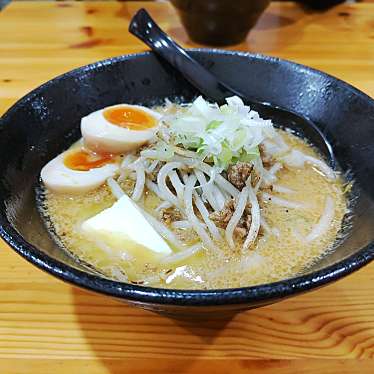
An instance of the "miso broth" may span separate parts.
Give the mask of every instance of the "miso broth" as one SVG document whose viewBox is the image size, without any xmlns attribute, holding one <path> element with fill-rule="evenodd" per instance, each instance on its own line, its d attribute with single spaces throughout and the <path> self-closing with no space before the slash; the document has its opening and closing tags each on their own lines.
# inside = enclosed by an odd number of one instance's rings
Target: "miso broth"
<svg viewBox="0 0 374 374">
<path fill-rule="evenodd" d="M 307 163 L 301 168 L 284 166 L 276 173 L 276 182 L 258 190 L 257 195 L 260 207 L 262 223 L 257 238 L 246 252 L 241 250 L 243 239 L 236 240 L 234 248 L 230 248 L 224 240 L 215 241 L 216 251 L 204 247 L 193 255 L 177 262 L 165 263 L 159 258 L 146 262 L 128 255 L 125 248 L 119 248 L 115 251 L 109 250 L 107 246 L 81 232 L 82 222 L 114 204 L 116 200 L 107 183 L 87 193 L 73 195 L 44 190 L 45 199 L 40 208 L 50 221 L 54 231 L 63 247 L 80 259 L 89 264 L 106 277 L 121 281 L 156 287 L 186 289 L 210 289 L 248 286 L 272 282 L 291 277 L 303 272 L 327 253 L 332 250 L 341 230 L 343 218 L 347 211 L 347 204 L 343 189 L 343 180 L 337 175 L 333 180 L 326 178 L 319 168 Z M 275 130 L 290 149 L 297 150 L 318 160 L 322 160 L 316 150 L 305 141 L 290 132 L 291 131 Z M 142 197 L 137 203 L 149 213 L 159 218 L 160 214 L 154 211 L 163 201 L 153 192 L 145 186 Z M 332 210 L 333 216 L 328 223 L 328 228 L 316 240 L 304 241 L 319 222 L 326 208 L 327 199 L 333 206 Z M 175 228 L 172 221 L 165 220 L 161 221 L 188 247 L 199 241 L 192 228 Z M 130 178 L 122 178 L 114 177 L 122 189 L 131 196 L 135 182 Z M 224 229 L 218 228 L 224 239 Z M 168 109 L 171 113 L 179 108 Z"/>
</svg>

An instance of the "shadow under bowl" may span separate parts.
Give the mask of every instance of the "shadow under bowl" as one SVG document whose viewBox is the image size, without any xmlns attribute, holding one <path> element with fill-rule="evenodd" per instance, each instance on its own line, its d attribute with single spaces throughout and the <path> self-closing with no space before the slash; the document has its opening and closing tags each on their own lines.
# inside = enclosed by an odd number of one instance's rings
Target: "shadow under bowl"
<svg viewBox="0 0 374 374">
<path fill-rule="evenodd" d="M 151 310 L 180 315 L 235 311 L 262 306 L 328 284 L 358 269 L 374 258 L 374 188 L 374 101 L 362 92 L 335 78 L 310 68 L 280 59 L 247 53 L 211 50 L 190 50 L 191 55 L 223 80 L 230 76 L 230 84 L 249 97 L 268 102 L 306 116 L 315 122 L 331 143 L 342 170 L 347 171 L 355 179 L 349 232 L 334 251 L 326 256 L 300 276 L 274 283 L 233 289 L 198 291 L 157 289 L 122 283 L 103 278 L 61 249 L 51 238 L 38 213 L 35 201 L 35 188 L 38 184 L 40 171 L 45 164 L 80 137 L 80 118 L 103 107 L 122 102 L 150 105 L 161 104 L 165 98 L 181 98 L 190 101 L 198 94 L 195 89 L 167 64 L 163 63 L 151 52 L 123 56 L 95 63 L 64 74 L 44 84 L 21 99 L 2 117 L 0 125 L 0 235 L 15 251 L 32 263 L 47 272 L 74 285 L 119 299 Z"/>
</svg>

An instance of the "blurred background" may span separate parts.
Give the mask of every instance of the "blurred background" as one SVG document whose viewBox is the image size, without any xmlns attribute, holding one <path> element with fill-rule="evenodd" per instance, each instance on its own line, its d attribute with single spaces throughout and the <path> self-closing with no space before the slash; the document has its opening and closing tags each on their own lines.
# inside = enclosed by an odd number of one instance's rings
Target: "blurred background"
<svg viewBox="0 0 374 374">
<path fill-rule="evenodd" d="M 249 32 L 255 25 L 265 10 L 272 1 L 266 0 L 170 0 L 178 14 L 182 24 L 192 42 L 214 46 L 225 46 L 239 44 L 245 40 Z M 301 4 L 305 11 L 311 10 L 320 11 L 326 10 L 336 5 L 346 2 L 352 3 L 356 0 L 296 0 L 293 2 Z M 33 0 L 0 0 L 0 10 L 12 2 L 30 2 Z M 42 2 L 54 2 L 63 4 L 64 0 L 42 0 Z M 166 2 L 166 0 L 153 0 L 154 2 Z M 85 1 L 94 3 L 96 0 L 87 0 Z M 74 0 L 77 2 L 84 2 L 85 0 Z M 152 0 L 146 0 L 150 4 Z M 116 0 L 119 2 L 126 0 Z"/>
<path fill-rule="evenodd" d="M 303 3 L 304 4 L 312 8 L 316 8 L 318 9 L 328 7 L 335 5 L 339 3 L 348 2 L 360 2 L 360 0 L 295 0 L 295 2 Z M 33 1 L 31 0 L 0 0 L 0 9 L 12 1 Z M 75 1 L 99 1 L 97 0 L 72 0 Z M 43 1 L 65 1 L 63 0 L 40 0 Z M 168 1 L 166 0 L 143 0 L 146 1 Z M 287 0 L 272 0 L 275 1 L 289 1 Z M 103 1 L 114 1 L 112 0 L 100 0 Z M 126 1 L 124 0 L 116 0 L 119 1 Z M 133 0 L 126 0 L 129 1 L 135 1 Z"/>
</svg>

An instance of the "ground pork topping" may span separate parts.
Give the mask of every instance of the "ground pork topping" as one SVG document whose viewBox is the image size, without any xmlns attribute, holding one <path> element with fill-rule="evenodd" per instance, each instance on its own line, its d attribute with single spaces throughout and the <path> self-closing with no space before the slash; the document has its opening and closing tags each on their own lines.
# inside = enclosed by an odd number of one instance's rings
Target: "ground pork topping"
<svg viewBox="0 0 374 374">
<path fill-rule="evenodd" d="M 169 225 L 173 222 L 178 221 L 182 219 L 182 216 L 179 210 L 178 210 L 173 207 L 165 209 L 163 209 L 161 211 L 161 219 L 168 225 Z"/>
<path fill-rule="evenodd" d="M 220 211 L 214 212 L 210 214 L 210 218 L 219 228 L 226 229 L 227 225 L 231 218 L 235 210 L 235 199 L 231 199 L 226 202 L 224 208 Z M 247 204 L 243 214 L 237 226 L 234 231 L 234 234 L 243 239 L 247 234 L 249 230 L 251 223 L 251 209 L 250 204 Z"/>
<path fill-rule="evenodd" d="M 245 184 L 253 169 L 253 165 L 252 165 L 248 163 L 241 162 L 237 162 L 237 163 L 229 166 L 227 172 L 227 179 L 236 187 L 240 190 L 244 189 Z"/>
<path fill-rule="evenodd" d="M 235 209 L 235 203 L 234 199 L 230 199 L 230 200 L 226 202 L 223 209 L 222 210 L 211 213 L 209 217 L 217 226 L 223 229 L 225 229 L 232 216 Z"/>
</svg>

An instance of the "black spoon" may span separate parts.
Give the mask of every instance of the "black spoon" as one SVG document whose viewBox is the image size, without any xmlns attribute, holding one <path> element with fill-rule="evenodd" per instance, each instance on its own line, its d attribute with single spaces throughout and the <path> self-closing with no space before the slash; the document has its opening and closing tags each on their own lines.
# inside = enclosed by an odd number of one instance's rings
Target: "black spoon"
<svg viewBox="0 0 374 374">
<path fill-rule="evenodd" d="M 140 9 L 134 16 L 131 21 L 129 27 L 129 31 L 141 40 L 160 56 L 173 66 L 177 70 L 196 88 L 207 98 L 220 104 L 224 103 L 226 97 L 237 95 L 248 105 L 253 109 L 260 113 L 262 117 L 269 118 L 277 125 L 290 128 L 300 133 L 307 138 L 328 158 L 331 167 L 335 167 L 335 160 L 332 148 L 324 135 L 318 127 L 310 120 L 295 113 L 270 104 L 257 101 L 247 97 L 225 83 L 221 81 L 208 70 L 195 60 L 179 45 L 158 26 L 145 9 Z"/>
</svg>

